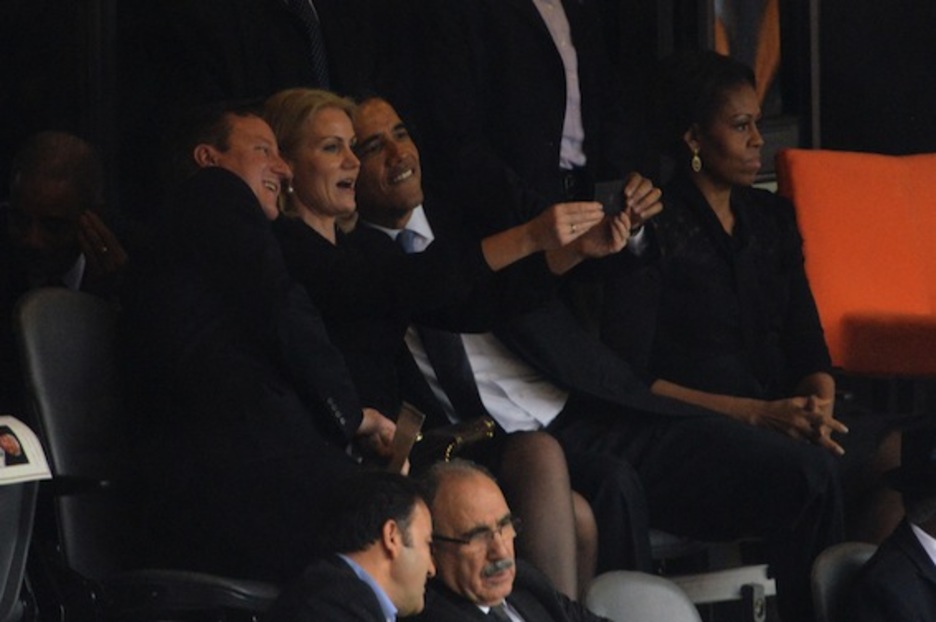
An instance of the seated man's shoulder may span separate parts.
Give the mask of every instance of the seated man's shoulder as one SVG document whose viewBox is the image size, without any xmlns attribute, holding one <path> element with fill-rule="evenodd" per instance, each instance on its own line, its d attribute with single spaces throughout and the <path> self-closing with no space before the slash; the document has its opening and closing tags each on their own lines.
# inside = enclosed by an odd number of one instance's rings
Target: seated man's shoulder
<svg viewBox="0 0 936 622">
<path fill-rule="evenodd" d="M 276 602 L 269 618 L 271 622 L 311 622 L 320 620 L 349 621 L 384 621 L 379 602 L 370 587 L 357 577 L 352 569 L 338 557 L 328 557 L 311 562 L 299 578 L 286 587 Z"/>
</svg>

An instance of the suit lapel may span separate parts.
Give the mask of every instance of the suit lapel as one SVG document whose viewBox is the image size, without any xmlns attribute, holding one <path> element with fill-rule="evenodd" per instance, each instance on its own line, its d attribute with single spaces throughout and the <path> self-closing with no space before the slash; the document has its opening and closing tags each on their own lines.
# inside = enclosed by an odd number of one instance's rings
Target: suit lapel
<svg viewBox="0 0 936 622">
<path fill-rule="evenodd" d="M 518 590 L 515 584 L 514 592 L 507 599 L 510 605 L 516 609 L 526 621 L 548 622 L 556 619 L 531 593 L 524 590 Z"/>
<path fill-rule="evenodd" d="M 910 526 L 909 522 L 906 521 L 899 526 L 900 531 L 896 543 L 913 562 L 922 576 L 931 583 L 936 585 L 936 566 L 923 548 Z"/>
</svg>

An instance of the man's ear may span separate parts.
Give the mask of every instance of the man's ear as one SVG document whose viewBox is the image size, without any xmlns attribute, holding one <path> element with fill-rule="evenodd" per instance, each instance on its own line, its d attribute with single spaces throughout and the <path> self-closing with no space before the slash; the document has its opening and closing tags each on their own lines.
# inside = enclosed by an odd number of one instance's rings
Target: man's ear
<svg viewBox="0 0 936 622">
<path fill-rule="evenodd" d="M 381 533 L 381 539 L 383 547 L 391 559 L 395 559 L 400 553 L 401 549 L 405 546 L 404 541 L 404 535 L 398 523 L 394 520 L 389 520 L 384 523 Z"/>
<path fill-rule="evenodd" d="M 217 149 L 211 145 L 204 143 L 200 143 L 193 149 L 193 156 L 194 160 L 199 167 L 205 167 L 216 166 L 219 153 Z"/>
</svg>

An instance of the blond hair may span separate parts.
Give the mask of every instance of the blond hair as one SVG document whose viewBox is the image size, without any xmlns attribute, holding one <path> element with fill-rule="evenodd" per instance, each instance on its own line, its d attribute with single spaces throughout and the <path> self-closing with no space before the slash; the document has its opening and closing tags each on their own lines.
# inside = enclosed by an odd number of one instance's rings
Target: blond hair
<svg viewBox="0 0 936 622">
<path fill-rule="evenodd" d="M 313 117 L 325 108 L 336 108 L 345 112 L 348 116 L 352 118 L 356 105 L 354 101 L 326 90 L 303 88 L 291 88 L 276 93 L 266 100 L 263 110 L 263 117 L 272 129 L 277 140 L 279 151 L 287 160 L 292 160 L 295 150 L 302 140 L 303 127 L 307 120 Z M 280 211 L 288 215 L 295 215 L 293 210 L 289 205 L 288 196 L 280 195 Z"/>
</svg>

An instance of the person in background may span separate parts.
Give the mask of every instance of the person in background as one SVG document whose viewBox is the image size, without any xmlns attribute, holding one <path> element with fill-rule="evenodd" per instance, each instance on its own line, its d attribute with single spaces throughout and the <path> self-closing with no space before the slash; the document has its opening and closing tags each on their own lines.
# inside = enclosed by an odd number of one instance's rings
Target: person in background
<svg viewBox="0 0 936 622">
<path fill-rule="evenodd" d="M 44 131 L 29 137 L 14 155 L 10 176 L 11 195 L 8 202 L 0 206 L 0 231 L 5 243 L 0 246 L 0 360 L 0 411 L 25 415 L 22 393 L 22 379 L 12 333 L 12 315 L 16 302 L 25 292 L 41 287 L 64 287 L 93 294 L 117 302 L 129 265 L 128 255 L 121 242 L 103 220 L 103 171 L 95 149 L 85 141 L 72 134 L 55 131 Z"/>
<path fill-rule="evenodd" d="M 7 276 L 20 291 L 42 286 L 57 285 L 109 297 L 116 294 L 128 262 L 127 254 L 115 235 L 104 223 L 100 214 L 103 208 L 103 173 L 99 159 L 93 147 L 78 137 L 67 133 L 48 131 L 31 136 L 21 147 L 14 158 L 10 176 L 11 197 L 4 211 L 5 232 L 10 248 L 10 272 Z"/>
</svg>

